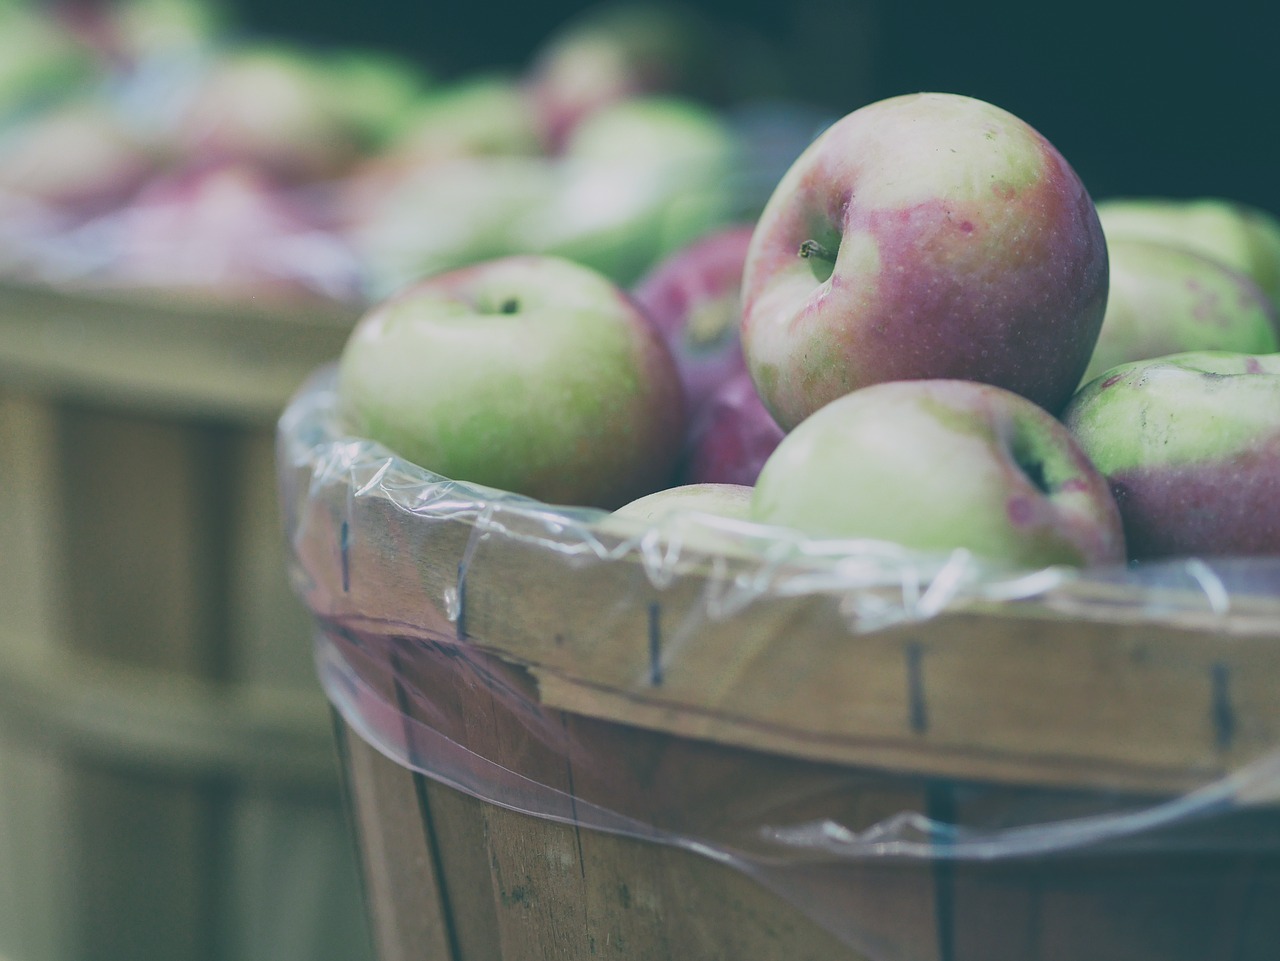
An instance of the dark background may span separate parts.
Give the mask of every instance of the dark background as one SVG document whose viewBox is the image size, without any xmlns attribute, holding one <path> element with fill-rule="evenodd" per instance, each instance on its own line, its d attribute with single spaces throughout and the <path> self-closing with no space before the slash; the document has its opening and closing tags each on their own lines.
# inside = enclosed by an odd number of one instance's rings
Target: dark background
<svg viewBox="0 0 1280 961">
<path fill-rule="evenodd" d="M 842 114 L 869 100 L 924 89 L 977 95 L 1015 113 L 1039 129 L 1067 156 L 1096 198 L 1117 195 L 1224 196 L 1280 211 L 1280 15 L 1275 4 L 1257 3 L 1249 16 L 1229 5 L 1203 4 L 1180 13 L 1181 5 L 1134 3 L 1037 4 L 884 0 L 702 0 L 696 8 L 723 25 L 727 37 L 750 37 L 769 51 L 771 68 L 758 70 L 758 84 Z M 358 5 L 294 0 L 238 0 L 231 9 L 253 29 L 323 44 L 337 42 L 385 48 L 418 59 L 443 78 L 477 69 L 522 66 L 545 37 L 591 3 L 583 0 L 537 3 L 500 0 L 443 3 L 438 0 L 366 0 Z"/>
</svg>

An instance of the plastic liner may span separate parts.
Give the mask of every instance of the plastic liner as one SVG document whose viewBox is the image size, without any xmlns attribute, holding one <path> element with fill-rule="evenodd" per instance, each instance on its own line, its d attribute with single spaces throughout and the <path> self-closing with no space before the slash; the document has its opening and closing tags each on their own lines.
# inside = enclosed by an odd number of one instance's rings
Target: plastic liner
<svg viewBox="0 0 1280 961">
<path fill-rule="evenodd" d="M 1280 851 L 1280 822 L 1271 806 L 1280 792 L 1280 744 L 1263 746 L 1224 771 L 1185 770 L 1181 790 L 988 779 L 919 768 L 833 763 L 563 710 L 544 702 L 544 687 L 556 674 L 474 632 L 475 610 L 521 604 L 521 595 L 478 600 L 471 595 L 480 567 L 512 553 L 546 562 L 567 605 L 592 611 L 603 647 L 631 609 L 678 587 L 692 557 L 712 572 L 677 634 L 687 640 L 723 621 L 797 597 L 820 594 L 836 598 L 849 646 L 908 625 L 929 625 L 956 611 L 1000 612 L 1020 605 L 1071 623 L 1191 628 L 1227 649 L 1249 637 L 1277 638 L 1280 558 L 1193 560 L 1092 571 L 990 569 L 963 553 L 924 557 L 884 543 L 816 542 L 763 527 L 692 515 L 656 526 L 628 529 L 601 511 L 557 507 L 453 481 L 401 460 L 378 444 L 346 435 L 335 411 L 334 370 L 324 368 L 298 393 L 279 423 L 278 458 L 293 582 L 315 617 L 318 672 L 333 706 L 359 735 L 395 762 L 490 803 L 535 816 L 693 850 L 747 872 L 841 938 L 881 956 L 840 894 L 841 871 L 865 864 L 1009 864 L 1040 860 L 1241 852 L 1266 858 Z M 643 571 L 645 592 L 613 597 L 590 592 L 578 578 L 619 564 Z M 693 643 L 666 649 L 659 668 L 667 682 L 696 667 Z M 1227 701 L 1214 707 L 1223 730 L 1255 723 Z M 642 670 L 622 695 L 643 699 L 656 678 Z M 974 699 L 1000 697 L 998 688 L 974 689 Z M 470 532 L 460 540 L 447 533 L 460 524 Z"/>
</svg>

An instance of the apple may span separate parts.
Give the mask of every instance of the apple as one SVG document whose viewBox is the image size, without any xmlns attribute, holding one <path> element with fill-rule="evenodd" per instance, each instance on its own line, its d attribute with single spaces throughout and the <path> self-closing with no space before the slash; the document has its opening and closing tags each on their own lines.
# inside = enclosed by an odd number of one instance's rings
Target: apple
<svg viewBox="0 0 1280 961">
<path fill-rule="evenodd" d="M 557 186 L 546 211 L 527 224 L 517 243 L 519 248 L 562 256 L 596 268 L 621 284 L 632 285 L 655 263 L 705 233 L 740 219 L 735 177 L 741 165 L 740 143 L 724 119 L 709 107 L 681 97 L 636 97 L 598 110 L 577 125 L 562 154 L 556 158 Z"/>
<path fill-rule="evenodd" d="M 521 191 L 499 182 L 503 168 L 540 169 L 538 196 L 550 190 L 550 165 L 541 155 L 541 145 L 531 119 L 526 95 L 512 78 L 497 74 L 478 74 L 428 91 L 402 116 L 392 140 L 356 165 L 337 187 L 334 205 L 339 221 L 352 226 L 377 222 L 404 223 L 388 233 L 401 238 L 394 244 L 408 250 L 418 246 L 412 235 L 420 230 L 432 237 L 438 232 L 423 227 L 434 219 L 433 208 L 439 205 L 458 211 L 462 204 L 450 194 L 459 188 L 459 196 L 471 197 L 479 188 L 477 228 L 459 228 L 459 236 L 502 232 L 484 224 L 487 210 L 497 211 Z M 487 189 L 467 173 L 483 170 L 485 158 L 524 158 L 508 166 L 500 162 L 489 171 L 494 183 Z M 435 169 L 441 168 L 442 190 L 437 191 L 432 184 Z M 492 250 L 493 255 L 514 251 L 506 240 L 502 250 Z M 467 183 L 456 189 L 449 181 L 460 176 Z M 480 158 L 479 166 L 467 166 L 464 161 Z M 513 174 L 521 184 L 529 178 Z M 514 207 L 509 216 L 519 219 Z"/>
<path fill-rule="evenodd" d="M 680 476 L 685 483 L 722 483 L 754 485 L 765 463 L 782 440 L 784 433 L 762 402 L 748 373 L 744 370 L 722 384 L 703 405 L 692 412 L 688 439 Z"/>
<path fill-rule="evenodd" d="M 1120 516 L 1107 484 L 1060 422 L 1038 405 L 1002 387 L 965 380 L 909 380 L 871 385 L 836 399 L 802 421 L 784 438 L 764 466 L 755 486 L 751 515 L 757 521 L 787 527 L 817 538 L 862 538 L 895 542 L 920 551 L 941 552 L 965 549 L 992 565 L 1020 567 L 1122 563 L 1125 552 Z"/>
<path fill-rule="evenodd" d="M 717 557 L 752 556 L 752 542 L 759 537 L 748 520 L 752 490 L 749 486 L 730 484 L 686 484 L 658 490 L 628 503 L 597 523 L 597 529 L 632 541 L 646 551 L 659 544 L 664 562 L 673 562 L 688 550 Z"/>
<path fill-rule="evenodd" d="M 1192 556 L 1280 554 L 1280 354 L 1253 355 L 1219 351 L 1194 351 L 1120 365 L 1083 387 L 1063 412 L 1063 422 L 1112 487 L 1123 519 L 1131 558 L 1138 560 Z"/>
<path fill-rule="evenodd" d="M 0 3 L 0 120 L 21 110 L 53 101 L 98 76 L 100 69 L 89 49 L 59 19 L 37 4 Z"/>
<path fill-rule="evenodd" d="M 553 153 L 561 149 L 583 119 L 600 109 L 631 97 L 688 92 L 707 57 L 709 36 L 702 18 L 689 6 L 648 2 L 609 3 L 594 6 L 563 23 L 535 50 L 524 82 L 545 147 Z"/>
<path fill-rule="evenodd" d="M 526 92 L 513 77 L 495 73 L 479 73 L 427 92 L 404 116 L 396 136 L 385 152 L 390 158 L 417 166 L 479 155 L 540 155 L 543 151 Z"/>
<path fill-rule="evenodd" d="M 335 95 L 325 63 L 298 48 L 276 43 L 261 43 L 237 47 L 221 55 L 196 86 L 177 121 L 175 135 L 188 163 L 238 162 L 260 167 L 275 176 L 299 182 L 333 178 L 345 172 L 364 152 L 359 124 L 352 121 L 347 104 Z"/>
<path fill-rule="evenodd" d="M 635 284 L 632 294 L 655 322 L 675 355 L 691 410 L 695 411 L 729 378 L 746 370 L 738 334 L 741 315 L 741 283 L 747 249 L 755 225 L 735 224 L 706 233 L 658 262 Z"/>
<path fill-rule="evenodd" d="M 798 157 L 779 182 L 758 221 L 744 273 L 742 339 L 747 362 L 766 405 L 786 430 L 846 392 L 884 381 L 911 379 L 971 379 L 1005 387 L 1056 413 L 1068 401 L 1088 363 L 1105 311 L 1108 277 L 1106 245 L 1092 200 L 1076 173 L 1048 140 L 1023 121 L 990 103 L 954 94 L 923 93 L 896 97 L 863 106 L 833 123 Z"/>
<path fill-rule="evenodd" d="M 228 10 L 219 5 L 200 0 L 114 0 L 108 4 L 90 4 L 81 8 L 82 15 L 96 17 L 96 22 L 89 25 L 95 46 L 104 57 L 127 70 L 150 69 L 153 64 L 163 63 L 173 65 L 180 61 L 200 58 L 209 55 L 216 44 L 228 38 L 232 25 Z"/>
<path fill-rule="evenodd" d="M 542 157 L 492 156 L 465 158 L 426 167 L 382 191 L 366 194 L 367 205 L 347 204 L 342 231 L 366 267 L 370 299 L 380 299 L 421 278 L 505 255 L 538 250 L 522 242 L 521 231 L 543 219 L 558 181 L 552 161 Z"/>
<path fill-rule="evenodd" d="M 1265 210 L 1224 198 L 1210 197 L 1187 199 L 1160 197 L 1117 197 L 1100 200 L 1097 207 L 1108 241 L 1125 237 L 1155 240 L 1182 245 L 1218 260 L 1254 279 L 1280 310 L 1280 220 Z"/>
<path fill-rule="evenodd" d="M 614 511 L 615 516 L 632 517 L 647 524 L 655 524 L 675 515 L 686 513 L 701 513 L 738 520 L 748 520 L 753 492 L 751 486 L 726 483 L 695 483 L 675 486 L 652 492 L 630 502 Z"/>
<path fill-rule="evenodd" d="M 1280 324 L 1275 306 L 1253 280 L 1220 262 L 1178 245 L 1131 238 L 1113 238 L 1109 240 L 1110 284 L 1106 313 L 1093 356 L 1082 380 L 1086 383 L 1116 365 L 1194 350 L 1224 350 L 1245 353 L 1269 353 L 1280 350 Z"/>
<path fill-rule="evenodd" d="M 424 98 L 429 95 L 430 81 L 426 71 L 416 62 L 379 51 L 352 48 L 331 53 L 323 58 L 323 66 L 329 76 L 331 95 L 365 150 L 381 150 L 396 138 Z"/>
<path fill-rule="evenodd" d="M 345 229 L 371 265 L 375 296 L 383 296 L 416 278 L 507 254 L 532 253 L 559 256 L 598 270 L 620 284 L 631 285 L 659 259 L 731 219 L 733 187 L 729 177 L 737 144 L 727 127 L 710 109 L 681 101 L 634 100 L 600 112 L 582 126 L 566 154 L 555 158 L 512 151 L 510 132 L 466 111 L 449 112 L 452 129 L 435 160 L 364 170 L 339 201 Z M 450 155 L 471 129 L 478 137 L 471 142 L 484 152 Z"/>
<path fill-rule="evenodd" d="M 18 195 L 50 208 L 61 209 L 78 216 L 91 215 L 119 204 L 155 172 L 161 158 L 148 142 L 127 124 L 124 117 L 107 102 L 92 96 L 73 97 L 0 130 L 0 192 Z"/>
<path fill-rule="evenodd" d="M 362 283 L 354 253 L 334 235 L 321 229 L 311 211 L 287 194 L 262 171 L 239 164 L 173 173 L 149 183 L 128 207 L 114 217 L 114 259 L 109 268 L 111 284 L 199 291 L 203 297 L 229 300 L 255 298 L 283 301 L 322 298 L 355 301 Z"/>
<path fill-rule="evenodd" d="M 674 360 L 658 332 L 625 292 L 603 275 L 565 259 L 519 254 L 428 277 L 373 308 L 357 323 L 340 358 L 337 390 L 341 413 L 352 432 L 379 441 L 401 456 L 447 478 L 510 491 L 553 503 L 615 508 L 666 485 L 673 472 L 684 432 L 685 409 Z"/>
</svg>

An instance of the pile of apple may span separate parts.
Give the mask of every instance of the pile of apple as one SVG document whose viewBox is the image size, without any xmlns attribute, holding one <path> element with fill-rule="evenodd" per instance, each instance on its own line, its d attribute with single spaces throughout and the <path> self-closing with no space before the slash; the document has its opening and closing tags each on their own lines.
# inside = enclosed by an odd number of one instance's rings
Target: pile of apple
<svg viewBox="0 0 1280 961">
<path fill-rule="evenodd" d="M 965 550 L 996 566 L 1103 565 L 1167 557 L 1280 554 L 1280 223 L 1265 213 L 1221 200 L 1093 200 L 1074 170 L 1042 134 L 998 106 L 954 94 L 914 94 L 865 105 L 831 125 L 798 155 L 755 222 L 709 232 L 626 289 L 584 265 L 540 254 L 501 258 L 426 277 L 371 309 L 354 330 L 339 364 L 338 395 L 346 426 L 438 474 L 563 505 L 596 506 L 650 519 L 686 509 L 743 518 L 824 538 L 887 540 L 929 553 Z"/>
<path fill-rule="evenodd" d="M 0 4 L 0 271 L 84 286 L 184 288 L 211 298 L 378 300 L 419 276 L 510 253 L 534 251 L 568 257 L 625 284 L 697 235 L 761 206 L 765 197 L 743 196 L 743 137 L 700 85 L 707 25 L 680 8 L 635 1 L 589 10 L 546 38 L 521 68 L 436 80 L 423 65 L 377 51 L 319 48 L 241 33 L 204 0 L 129 0 L 62 7 L 12 0 Z"/>
</svg>

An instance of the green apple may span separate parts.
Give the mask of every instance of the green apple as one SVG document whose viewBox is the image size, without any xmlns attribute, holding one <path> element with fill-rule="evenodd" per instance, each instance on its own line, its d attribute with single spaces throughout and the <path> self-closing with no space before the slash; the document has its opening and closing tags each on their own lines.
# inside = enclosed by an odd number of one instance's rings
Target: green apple
<svg viewBox="0 0 1280 961">
<path fill-rule="evenodd" d="M 0 4 L 0 120 L 12 111 L 45 103 L 58 98 L 97 75 L 99 70 L 88 49 L 40 5 L 32 4 Z"/>
<path fill-rule="evenodd" d="M 157 170 L 162 158 L 107 100 L 90 96 L 80 96 L 65 99 L 0 130 L 0 193 L 21 196 L 52 209 L 82 214 L 99 212 L 119 204 Z"/>
<path fill-rule="evenodd" d="M 331 95 L 349 124 L 353 127 L 365 148 L 371 150 L 382 150 L 398 136 L 430 89 L 430 80 L 426 70 L 414 61 L 373 50 L 348 49 L 329 54 L 323 60 L 330 81 Z"/>
<path fill-rule="evenodd" d="M 338 394 L 341 410 L 351 432 L 381 442 L 403 457 L 448 478 L 527 495 L 550 503 L 613 508 L 666 485 L 679 455 L 686 414 L 675 363 L 660 334 L 623 290 L 599 273 L 563 259 L 528 255 L 501 258 L 427 278 L 370 310 L 356 325 L 339 361 Z"/>
<path fill-rule="evenodd" d="M 682 98 L 646 97 L 626 100 L 598 110 L 578 124 L 557 161 L 558 186 L 545 214 L 530 224 L 520 246 L 561 256 L 594 266 L 622 284 L 632 284 L 655 263 L 701 235 L 740 218 L 735 187 L 741 147 L 727 122 L 710 108 Z"/>
<path fill-rule="evenodd" d="M 383 298 L 418 279 L 493 258 L 534 249 L 520 241 L 525 225 L 541 222 L 557 182 L 552 161 L 541 157 L 494 156 L 463 158 L 427 166 L 400 180 L 366 193 L 356 194 L 366 202 L 346 201 L 350 216 L 342 231 L 366 267 L 370 297 Z M 351 190 L 361 185 L 347 184 Z"/>
<path fill-rule="evenodd" d="M 1280 220 L 1267 211 L 1227 199 L 1214 197 L 1183 199 L 1160 197 L 1126 197 L 1101 200 L 1096 206 L 1108 241 L 1125 237 L 1139 237 L 1179 244 L 1220 260 L 1236 270 L 1253 278 L 1280 309 Z"/>
<path fill-rule="evenodd" d="M 1110 263 L 1110 288 L 1103 325 L 1083 384 L 1118 364 L 1196 350 L 1222 350 L 1246 353 L 1268 353 L 1280 350 L 1280 327 L 1275 306 L 1253 280 L 1220 262 L 1179 245 L 1131 238 L 1112 238 L 1108 244 Z"/>
<path fill-rule="evenodd" d="M 597 4 L 565 22 L 541 43 L 534 52 L 525 83 L 543 139 L 550 150 L 558 151 L 573 133 L 576 125 L 595 111 L 626 99 L 658 93 L 689 93 L 709 59 L 711 34 L 707 23 L 691 6 L 645 0 Z"/>
<path fill-rule="evenodd" d="M 645 541 L 656 536 L 661 542 L 665 558 L 674 559 L 687 550 L 718 556 L 750 556 L 755 539 L 742 523 L 749 520 L 752 487 L 744 485 L 719 483 L 700 483 L 668 487 L 643 496 L 619 508 L 598 524 L 601 529 L 621 537 Z"/>
<path fill-rule="evenodd" d="M 1197 555 L 1248 555 L 1280 553 L 1280 354 L 1251 355 L 1227 352 L 1196 351 L 1117 366 L 1081 389 L 1063 413 L 1063 422 L 1112 487 L 1124 522 L 1130 555 L 1136 560 Z"/>
<path fill-rule="evenodd" d="M 345 172 L 364 153 L 363 132 L 351 116 L 349 104 L 334 95 L 331 76 L 324 61 L 301 48 L 279 43 L 260 42 L 237 47 L 221 54 L 195 86 L 176 124 L 176 138 L 185 155 L 192 163 L 229 162 L 248 163 L 292 182 L 334 178 Z"/>
<path fill-rule="evenodd" d="M 195 58 L 211 52 L 216 44 L 224 41 L 229 37 L 232 24 L 229 11 L 220 5 L 201 0 L 114 0 L 112 4 L 104 5 L 109 24 L 111 53 L 125 63 L 136 64 L 155 59 Z"/>
<path fill-rule="evenodd" d="M 1107 298 L 1107 250 L 1093 202 L 1077 174 L 1044 136 L 1007 111 L 967 96 L 928 93 L 895 97 L 861 107 L 831 125 L 799 156 L 779 182 L 758 221 L 748 253 L 743 286 L 742 344 L 749 368 L 765 405 L 786 430 L 825 404 L 856 388 L 900 379 L 969 379 L 1005 386 L 1056 413 L 1076 389 L 1096 343 Z"/>
<path fill-rule="evenodd" d="M 927 552 L 969 551 L 993 565 L 1023 567 L 1120 563 L 1125 556 L 1120 516 L 1107 485 L 1061 423 L 1036 404 L 1004 388 L 965 380 L 911 380 L 883 383 L 856 390 L 820 408 L 785 436 L 763 467 L 755 486 L 751 515 L 760 522 L 792 528 L 814 537 L 884 540 Z"/>
<path fill-rule="evenodd" d="M 749 517 L 753 488 L 746 485 L 722 483 L 697 483 L 666 488 L 647 494 L 617 509 L 615 515 L 634 518 L 645 523 L 657 523 L 670 516 L 687 512 L 703 513 L 742 521 Z"/>
<path fill-rule="evenodd" d="M 514 78 L 496 72 L 475 75 L 440 86 L 419 100 L 405 116 L 399 132 L 385 152 L 391 160 L 408 162 L 416 166 L 480 155 L 541 155 L 543 150 L 527 93 Z"/>
</svg>

